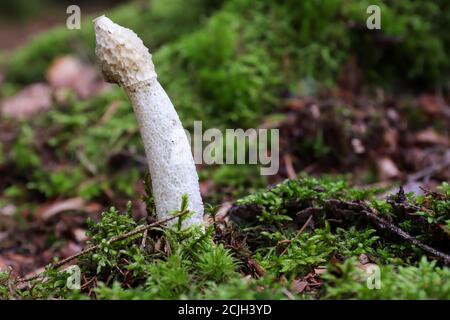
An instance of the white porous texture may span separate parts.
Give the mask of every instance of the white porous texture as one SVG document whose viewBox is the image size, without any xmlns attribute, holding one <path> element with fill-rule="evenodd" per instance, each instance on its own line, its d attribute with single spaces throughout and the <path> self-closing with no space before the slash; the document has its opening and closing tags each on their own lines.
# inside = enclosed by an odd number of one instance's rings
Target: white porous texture
<svg viewBox="0 0 450 320">
<path fill-rule="evenodd" d="M 150 53 L 141 40 L 133 31 L 116 24 L 104 15 L 94 20 L 96 39 L 96 54 L 99 60 L 103 74 L 108 82 L 117 83 L 125 88 L 157 77 Z"/>
<path fill-rule="evenodd" d="M 109 81 L 118 83 L 124 88 L 131 101 L 139 126 L 144 145 L 152 182 L 152 191 L 158 216 L 162 218 L 167 217 L 169 213 L 180 209 L 183 194 L 188 196 L 188 209 L 194 213 L 184 224 L 189 225 L 194 224 L 203 225 L 203 214 L 204 210 L 199 188 L 198 177 L 188 140 L 177 113 L 166 93 L 157 80 L 153 64 L 148 50 L 135 33 L 114 23 L 109 19 L 103 16 L 95 20 L 96 43 L 96 54 L 101 64 L 104 75 Z"/>
<path fill-rule="evenodd" d="M 187 224 L 196 223 L 201 224 L 203 215 L 203 205 L 199 189 L 198 177 L 187 137 L 176 112 L 169 98 L 159 83 L 155 80 L 149 85 L 145 85 L 134 91 L 127 91 L 128 95 L 133 105 L 134 111 L 138 120 L 148 162 L 152 183 L 152 190 L 158 216 L 163 217 L 175 210 L 179 210 L 183 193 L 189 197 L 188 209 L 195 212 Z"/>
</svg>

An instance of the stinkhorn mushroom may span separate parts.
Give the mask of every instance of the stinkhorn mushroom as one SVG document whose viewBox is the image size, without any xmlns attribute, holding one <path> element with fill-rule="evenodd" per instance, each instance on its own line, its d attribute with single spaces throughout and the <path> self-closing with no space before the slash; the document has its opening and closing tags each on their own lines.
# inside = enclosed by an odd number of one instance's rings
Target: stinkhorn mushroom
<svg viewBox="0 0 450 320">
<path fill-rule="evenodd" d="M 203 224 L 203 202 L 200 194 L 198 178 L 189 142 L 178 115 L 168 96 L 158 81 L 151 55 L 139 37 L 131 30 L 114 23 L 108 17 L 102 16 L 94 19 L 96 42 L 96 54 L 106 81 L 116 83 L 124 89 L 130 100 L 139 125 L 140 131 L 144 146 L 152 183 L 152 191 L 158 217 L 163 218 L 175 211 L 180 209 L 183 195 L 187 195 L 188 199 L 187 208 L 194 213 L 185 221 L 185 225 Z"/>
</svg>

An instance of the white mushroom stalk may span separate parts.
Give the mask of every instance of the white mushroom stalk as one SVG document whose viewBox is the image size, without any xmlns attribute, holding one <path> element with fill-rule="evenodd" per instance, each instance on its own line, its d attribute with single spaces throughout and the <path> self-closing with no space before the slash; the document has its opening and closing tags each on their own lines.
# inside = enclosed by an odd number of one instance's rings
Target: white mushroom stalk
<svg viewBox="0 0 450 320">
<path fill-rule="evenodd" d="M 185 223 L 186 225 L 203 224 L 203 204 L 199 189 L 198 177 L 188 139 L 178 116 L 168 96 L 158 81 L 150 53 L 141 40 L 133 31 L 116 24 L 106 17 L 102 16 L 94 20 L 96 39 L 96 54 L 102 69 L 103 75 L 108 82 L 117 83 L 125 90 L 132 104 L 139 126 L 144 145 L 152 182 L 152 191 L 158 217 L 165 218 L 171 213 L 180 209 L 183 194 L 188 196 L 188 209 L 194 213 Z"/>
</svg>

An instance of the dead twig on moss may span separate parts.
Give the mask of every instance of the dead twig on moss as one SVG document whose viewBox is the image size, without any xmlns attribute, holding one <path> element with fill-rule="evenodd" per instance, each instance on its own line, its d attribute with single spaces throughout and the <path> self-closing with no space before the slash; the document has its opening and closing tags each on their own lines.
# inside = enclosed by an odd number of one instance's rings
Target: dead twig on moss
<svg viewBox="0 0 450 320">
<path fill-rule="evenodd" d="M 429 254 L 434 256 L 448 265 L 450 265 L 450 255 L 442 252 L 430 246 L 423 243 L 413 236 L 404 231 L 378 214 L 364 202 L 359 201 L 351 202 L 334 199 L 330 199 L 325 202 L 323 207 L 317 207 L 304 209 L 297 213 L 297 217 L 296 222 L 303 226 L 300 230 L 301 232 L 311 222 L 310 218 L 326 212 L 325 220 L 334 221 L 342 224 L 344 220 L 347 220 L 355 216 L 360 216 L 370 222 L 380 231 L 387 231 L 396 236 L 418 247 Z M 244 223 L 253 221 L 262 210 L 259 206 L 251 204 L 245 205 L 233 205 L 230 211 L 230 215 L 235 223 Z M 285 254 L 286 249 L 281 253 Z"/>
<path fill-rule="evenodd" d="M 407 241 L 412 244 L 418 247 L 424 251 L 438 258 L 447 264 L 450 264 L 450 255 L 446 254 L 423 243 L 417 239 L 393 224 L 376 213 L 373 209 L 362 203 L 352 202 L 348 202 L 336 200 L 329 200 L 325 203 L 331 207 L 336 209 L 341 210 L 347 213 L 357 214 L 361 214 L 371 222 L 379 229 L 386 230 L 402 239 Z"/>
<path fill-rule="evenodd" d="M 125 239 L 138 234 L 143 233 L 155 227 L 180 217 L 188 213 L 188 210 L 184 210 L 179 213 L 175 215 L 166 218 L 147 225 L 141 226 L 133 230 L 119 235 L 112 238 L 108 240 L 108 244 L 114 243 Z M 51 268 L 56 269 L 77 258 L 88 253 L 96 250 L 100 248 L 100 245 L 93 245 L 75 254 L 57 262 L 51 264 Z M 18 279 L 17 282 L 28 282 L 40 278 L 43 274 L 43 272 L 27 277 Z"/>
</svg>

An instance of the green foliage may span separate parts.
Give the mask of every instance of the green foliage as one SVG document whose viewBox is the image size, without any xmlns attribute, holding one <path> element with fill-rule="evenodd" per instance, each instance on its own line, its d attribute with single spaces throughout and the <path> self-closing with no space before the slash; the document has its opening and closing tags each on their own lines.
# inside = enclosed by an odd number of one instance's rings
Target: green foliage
<svg viewBox="0 0 450 320">
<path fill-rule="evenodd" d="M 324 297 L 330 299 L 415 299 L 437 299 L 448 300 L 450 297 L 450 284 L 448 281 L 450 274 L 450 268 L 445 268 L 437 267 L 435 261 L 429 262 L 424 256 L 417 265 L 396 267 L 392 265 L 381 266 L 380 271 L 380 289 L 371 289 L 367 284 L 368 275 L 359 267 L 356 259 L 349 259 L 341 264 L 329 267 L 328 273 L 322 276 L 327 283 Z"/>
<path fill-rule="evenodd" d="M 9 285 L 10 277 L 10 273 L 6 271 L 0 271 L 0 299 L 9 299 L 13 297 L 10 297 L 10 293 L 8 289 Z"/>
<path fill-rule="evenodd" d="M 324 229 L 317 229 L 312 234 L 305 233 L 293 238 L 285 239 L 287 243 L 285 248 L 281 254 L 278 246 L 271 247 L 266 254 L 258 256 L 258 260 L 262 267 L 278 276 L 282 274 L 289 278 L 301 275 L 305 275 L 314 267 L 326 263 L 331 255 L 336 249 L 334 244 L 336 237 L 330 231 L 329 226 Z"/>
<path fill-rule="evenodd" d="M 327 263 L 333 255 L 338 255 L 344 257 L 358 256 L 364 254 L 374 256 L 376 255 L 375 248 L 379 247 L 377 241 L 380 237 L 373 235 L 376 231 L 372 229 L 358 230 L 353 227 L 347 230 L 338 227 L 335 233 L 331 232 L 330 226 L 327 222 L 324 228 L 318 228 L 312 232 L 307 232 L 291 237 L 283 236 L 279 233 L 271 233 L 265 232 L 264 236 L 276 238 L 277 242 L 275 246 L 267 248 L 259 248 L 257 258 L 260 264 L 267 270 L 279 276 L 282 274 L 289 278 L 305 275 L 313 270 L 313 268 Z M 284 242 L 286 245 L 279 245 Z"/>
<path fill-rule="evenodd" d="M 367 33 L 363 35 L 357 33 L 353 35 L 355 44 L 357 40 L 361 49 L 356 52 L 372 52 L 364 59 L 360 59 L 363 68 L 372 71 L 368 76 L 376 80 L 396 79 L 400 73 L 411 80 L 424 84 L 428 81 L 434 83 L 448 83 L 448 79 L 443 70 L 449 70 L 450 65 L 445 53 L 448 52 L 450 44 L 448 34 L 442 32 L 450 26 L 450 17 L 448 13 L 448 2 L 444 1 L 425 2 L 405 1 L 352 1 L 351 5 L 343 6 L 343 15 L 364 26 L 367 15 L 360 14 L 370 5 L 380 5 L 381 11 L 382 35 L 378 43 L 382 40 L 391 41 L 391 45 L 381 50 L 374 37 Z"/>
<path fill-rule="evenodd" d="M 365 26 L 367 2 L 334 0 L 320 1 L 267 1 L 231 0 L 218 2 L 207 0 L 185 1 L 177 0 L 159 1 L 126 4 L 105 13 L 115 21 L 131 28 L 142 37 L 152 53 L 160 80 L 176 106 L 185 127 L 191 128 L 194 120 L 202 119 L 205 129 L 212 127 L 257 127 L 263 115 L 278 108 L 280 96 L 302 94 L 305 87 L 316 89 L 333 84 L 350 55 L 356 55 L 358 64 L 371 79 L 381 78 L 388 84 L 384 76 L 392 75 L 393 81 L 406 74 L 409 80 L 432 84 L 448 82 L 448 64 L 442 56 L 450 42 L 447 34 L 448 14 L 440 14 L 448 6 L 443 0 L 427 4 L 408 1 L 385 4 L 378 1 L 382 8 L 382 30 L 378 34 L 358 31 L 358 26 Z M 144 154 L 135 119 L 128 99 L 120 88 L 115 87 L 86 101 L 79 101 L 72 95 L 68 96 L 66 103 L 26 123 L 21 123 L 19 133 L 3 162 L 10 162 L 17 177 L 25 183 L 17 188 L 52 199 L 57 195 L 82 197 L 89 200 L 100 199 L 112 190 L 115 195 L 132 196 L 137 182 L 145 170 L 139 158 Z M 46 70 L 54 58 L 66 53 L 73 53 L 93 63 L 94 35 L 90 17 L 85 19 L 81 30 L 68 30 L 62 27 L 39 35 L 26 46 L 15 51 L 8 64 L 6 82 L 2 88 L 17 88 L 17 84 L 23 84 L 43 79 Z M 257 167 L 224 166 L 207 173 L 224 194 L 236 197 L 266 184 L 262 179 L 247 179 Z M 317 131 L 315 139 L 303 139 L 299 147 L 301 153 L 312 156 L 313 160 L 339 156 L 323 132 Z M 403 42 L 387 48 L 378 48 L 379 37 L 399 37 Z M 113 116 L 104 121 L 100 120 L 112 103 L 118 106 Z M 343 114 L 338 117 L 347 124 L 349 117 Z M 284 219 L 280 213 L 275 219 Z M 148 25 L 158 26 L 149 30 Z M 212 202 L 221 201 L 213 197 Z"/>
<path fill-rule="evenodd" d="M 40 158 L 34 149 L 33 142 L 33 130 L 28 126 L 25 125 L 21 127 L 19 137 L 16 141 L 12 148 L 11 152 L 11 156 L 14 161 L 17 171 L 26 171 L 34 169 L 42 164 Z"/>
<path fill-rule="evenodd" d="M 202 179 L 208 180 L 208 179 L 212 180 L 217 188 L 222 191 L 220 197 L 216 199 L 214 198 L 211 199 L 212 203 L 219 203 L 223 198 L 223 194 L 228 194 L 234 198 L 238 198 L 247 194 L 256 189 L 263 188 L 266 184 L 266 176 L 261 176 L 259 170 L 259 166 L 251 165 L 223 165 L 216 168 L 207 168 L 200 173 Z"/>
<path fill-rule="evenodd" d="M 96 272 L 99 273 L 105 268 L 110 269 L 117 265 L 119 259 L 123 253 L 121 249 L 123 246 L 131 243 L 135 237 L 131 237 L 115 243 L 109 243 L 109 239 L 131 230 L 136 226 L 136 223 L 131 216 L 130 210 L 125 214 L 121 214 L 113 207 L 108 211 L 102 213 L 102 218 L 100 223 L 95 223 L 89 220 L 88 221 L 89 229 L 87 234 L 92 240 L 92 244 L 100 245 L 100 249 L 89 257 L 86 261 L 88 263 L 96 266 Z"/>
<path fill-rule="evenodd" d="M 214 282 L 210 282 L 203 291 L 191 290 L 191 294 L 190 298 L 195 299 L 230 300 L 228 299 L 251 300 L 278 300 L 287 299 L 284 290 L 286 290 L 281 284 L 271 277 L 265 277 L 258 280 L 252 280 L 235 277 L 226 282 L 219 284 Z"/>
<path fill-rule="evenodd" d="M 27 188 L 31 190 L 37 190 L 43 194 L 48 198 L 51 198 L 59 196 L 71 197 L 77 195 L 77 187 L 86 179 L 80 168 L 66 168 L 66 169 L 51 171 L 52 172 L 36 171 L 33 175 L 33 181 L 27 184 Z"/>
<path fill-rule="evenodd" d="M 445 182 L 438 192 L 419 197 L 376 199 L 377 191 L 352 188 L 341 178 L 304 178 L 288 181 L 238 200 L 237 204 L 255 211 L 253 217 L 230 231 L 228 227 L 215 225 L 202 232 L 197 228 L 181 229 L 182 218 L 171 228 L 158 228 L 147 233 L 145 246 L 142 234 L 113 243 L 107 240 L 143 225 L 131 218 L 131 208 L 124 214 L 113 208 L 102 214 L 101 221 L 89 224 L 90 243 L 100 245 L 100 249 L 80 259 L 83 276 L 99 284 L 91 288 L 98 299 L 175 299 L 184 298 L 207 299 L 283 299 L 290 287 L 283 279 L 298 279 L 336 258 L 344 263 L 328 266 L 329 272 L 321 278 L 323 285 L 321 292 L 311 293 L 312 297 L 375 299 L 409 298 L 449 298 L 449 269 L 424 260 L 418 261 L 424 251 L 397 240 L 385 237 L 357 217 L 344 216 L 342 223 L 328 218 L 327 200 L 364 201 L 373 210 L 424 242 L 433 243 L 436 230 L 450 230 L 450 186 Z M 190 128 L 194 120 L 202 119 L 205 127 L 256 127 L 263 115 L 278 107 L 281 96 L 316 93 L 321 87 L 332 87 L 350 56 L 354 57 L 368 79 L 388 86 L 396 82 L 440 85 L 448 83 L 449 62 L 445 54 L 450 46 L 448 3 L 442 0 L 432 2 L 400 1 L 256 1 L 247 0 L 209 1 L 156 0 L 142 4 L 125 5 L 106 13 L 115 21 L 132 29 L 141 36 L 152 52 L 160 80 L 175 104 L 185 126 Z M 25 203 L 31 192 L 46 198 L 81 196 L 86 199 L 100 199 L 107 190 L 117 194 L 134 196 L 136 183 L 146 168 L 135 160 L 144 154 L 131 106 L 121 88 L 114 88 L 86 101 L 79 101 L 70 93 L 64 104 L 17 126 L 17 135 L 9 151 L 0 149 L 0 165 L 9 164 L 19 183 L 5 188 L 3 198 Z M 90 17 L 79 32 L 60 28 L 44 33 L 12 55 L 2 95 L 12 94 L 21 84 L 42 80 L 51 61 L 62 54 L 75 53 L 88 60 L 93 58 L 94 38 Z M 203 178 L 210 178 L 224 195 L 235 197 L 266 184 L 254 166 L 223 166 L 203 170 Z M 48 269 L 46 273 L 47 281 L 35 281 L 33 289 L 15 290 L 14 296 L 26 298 L 87 298 L 88 291 L 71 291 L 66 288 L 67 273 Z M 362 254 L 379 263 L 382 271 L 382 290 L 368 290 L 355 258 Z M 317 159 L 334 153 L 323 132 L 318 131 L 314 140 L 301 142 L 300 149 Z M 382 31 L 364 33 L 368 4 L 379 4 L 382 9 Z M 249 258 L 253 259 L 268 273 L 259 279 L 242 277 L 247 271 Z M 3 271 L 0 275 L 0 297 L 11 297 L 9 275 Z M 147 178 L 145 201 L 149 215 L 154 215 L 154 206 Z M 409 106 L 408 122 L 421 129 L 420 116 Z M 413 213 L 421 222 L 414 224 L 402 210 L 405 206 L 421 208 Z M 350 118 L 340 108 L 337 115 L 346 131 Z M 313 223 L 307 225 L 298 215 L 314 211 Z M 116 105 L 114 115 L 105 119 L 105 112 L 112 104 Z M 220 235 L 229 230 L 231 240 Z M 187 209 L 185 198 L 179 209 Z M 388 44 L 380 48 L 380 41 Z"/>
<path fill-rule="evenodd" d="M 114 243 L 109 243 L 108 239 L 134 229 L 139 225 L 131 218 L 130 213 L 122 214 L 112 207 L 108 212 L 103 212 L 101 222 L 94 224 L 89 222 L 89 234 L 92 239 L 92 244 L 100 244 L 100 249 L 82 259 L 82 267 L 85 275 L 97 275 L 102 279 L 110 279 L 112 285 L 100 284 L 96 291 L 97 298 L 104 299 L 172 299 L 194 294 L 193 288 L 202 288 L 212 282 L 219 284 L 224 283 L 236 276 L 237 262 L 230 252 L 221 245 L 217 246 L 213 245 L 210 230 L 205 233 L 196 227 L 186 229 L 174 228 L 162 230 L 155 230 L 153 236 L 148 238 L 149 243 L 147 250 L 141 250 L 136 239 L 142 239 L 142 236 L 131 237 Z M 120 270 L 127 270 L 133 273 L 134 282 L 138 285 L 134 290 L 125 290 L 120 287 L 119 282 L 124 280 Z M 185 210 L 186 204 L 181 204 L 181 210 Z M 162 244 L 163 248 L 157 249 Z"/>
<path fill-rule="evenodd" d="M 171 299 L 177 298 L 183 292 L 189 289 L 192 279 L 190 273 L 190 269 L 185 261 L 183 261 L 183 257 L 176 253 L 171 256 L 165 261 L 156 261 L 155 263 L 148 265 L 147 270 L 146 270 L 149 275 L 144 286 L 149 290 L 149 295 L 152 294 L 154 298 Z"/>
<path fill-rule="evenodd" d="M 197 267 L 199 268 L 199 276 L 203 278 L 206 281 L 211 281 L 217 283 L 222 283 L 231 276 L 236 268 L 236 261 L 229 252 L 229 251 L 224 248 L 222 244 L 212 248 L 211 250 L 206 252 L 198 257 Z"/>
<path fill-rule="evenodd" d="M 267 270 L 277 276 L 283 275 L 289 278 L 304 276 L 316 267 L 327 263 L 334 256 L 349 258 L 365 254 L 380 263 L 388 263 L 394 265 L 416 262 L 425 252 L 408 244 L 386 236 L 358 218 L 358 212 L 341 213 L 336 227 L 331 228 L 329 222 L 337 219 L 329 215 L 332 208 L 328 206 L 328 201 L 363 201 L 377 212 L 420 240 L 430 244 L 440 237 L 435 231 L 445 227 L 449 217 L 448 200 L 443 193 L 428 193 L 423 200 L 417 199 L 411 195 L 395 194 L 384 200 L 375 199 L 376 190 L 359 190 L 350 188 L 343 180 L 304 178 L 298 180 L 288 180 L 270 189 L 246 197 L 237 201 L 244 211 L 249 210 L 254 216 L 241 222 L 249 246 L 255 248 L 257 260 Z M 427 217 L 426 222 L 414 223 L 413 219 L 405 217 L 401 208 L 415 208 L 418 202 L 422 205 L 423 215 Z M 305 229 L 300 235 L 298 229 L 305 224 L 309 214 L 315 224 L 312 231 Z M 310 212 L 303 220 L 299 220 L 299 213 Z M 351 224 L 345 228 L 340 225 Z M 422 215 L 419 210 L 415 215 Z"/>
<path fill-rule="evenodd" d="M 246 39 L 240 39 L 240 32 L 246 22 L 240 15 L 226 11 L 214 15 L 202 29 L 191 35 L 183 38 L 169 46 L 164 48 L 155 54 L 154 59 L 159 71 L 161 81 L 178 107 L 186 125 L 191 127 L 194 120 L 202 119 L 207 126 L 217 126 L 221 127 L 232 124 L 250 128 L 260 116 L 262 110 L 266 110 L 274 102 L 277 79 L 276 65 L 265 51 Z M 249 47 L 248 49 L 241 48 L 238 52 L 238 45 Z M 220 123 L 217 118 L 218 112 L 221 114 Z M 176 73 L 172 72 L 175 66 Z"/>
<path fill-rule="evenodd" d="M 294 222 L 295 217 L 290 215 L 289 205 L 293 200 L 317 209 L 331 199 L 348 199 L 352 197 L 370 200 L 374 191 L 353 190 L 341 180 L 305 178 L 294 181 L 287 181 L 267 191 L 263 191 L 240 200 L 240 204 L 251 205 L 257 203 L 268 215 L 246 226 L 214 225 L 201 232 L 200 227 L 181 228 L 183 220 L 179 219 L 171 228 L 157 228 L 149 231 L 143 243 L 143 235 L 139 234 L 113 243 L 108 240 L 131 231 L 143 224 L 131 218 L 131 205 L 125 215 L 113 208 L 103 213 L 100 222 L 89 222 L 89 234 L 92 244 L 100 245 L 99 249 L 80 258 L 79 266 L 85 279 L 95 279 L 96 286 L 83 290 L 69 290 L 66 285 L 69 273 L 48 268 L 45 274 L 47 281 L 36 281 L 31 289 L 13 290 L 14 297 L 27 298 L 58 298 L 79 299 L 92 298 L 92 291 L 97 299 L 284 299 L 291 282 L 314 273 L 316 269 L 328 265 L 327 272 L 318 278 L 322 284 L 320 290 L 304 293 L 294 298 L 364 299 L 449 299 L 450 289 L 446 281 L 450 272 L 448 267 L 438 267 L 437 262 L 430 262 L 422 258 L 423 252 L 404 243 L 384 237 L 373 229 L 351 216 L 352 225 L 348 227 L 341 223 L 335 226 L 335 222 L 324 220 L 321 215 L 314 215 L 314 227 L 310 226 L 299 231 Z M 367 284 L 367 275 L 362 271 L 363 265 L 355 258 L 363 256 L 376 262 L 381 271 L 381 289 L 371 289 Z M 415 201 L 414 197 L 397 194 L 390 197 L 381 207 L 390 212 L 386 217 L 397 221 L 399 217 L 395 206 L 389 201 Z M 264 276 L 242 278 L 241 272 L 247 273 L 249 257 L 264 271 Z M 1 273 L 0 278 L 0 296 L 10 297 L 11 292 L 8 273 Z M 425 196 L 428 202 L 439 201 L 448 193 L 432 193 Z M 179 211 L 186 211 L 188 198 L 184 197 Z M 222 236 L 231 231 L 231 246 L 227 236 Z M 446 192 L 447 185 L 443 184 L 440 190 Z"/>
<path fill-rule="evenodd" d="M 147 45 L 154 50 L 163 44 L 175 39 L 182 35 L 191 31 L 199 25 L 199 16 L 207 15 L 211 8 L 218 6 L 208 0 L 196 0 L 187 2 L 179 0 L 160 0 L 122 5 L 104 13 L 114 21 L 130 28 L 139 34 Z M 25 47 L 14 52 L 8 65 L 8 81 L 20 83 L 29 83 L 43 79 L 45 72 L 53 59 L 63 54 L 76 52 L 83 57 L 88 57 L 93 60 L 95 37 L 92 22 L 93 17 L 88 17 L 82 21 L 82 27 L 78 30 L 68 30 L 65 26 L 56 28 L 37 36 Z M 148 33 L 148 26 L 154 26 L 159 24 L 161 28 L 152 28 L 152 32 Z"/>
<path fill-rule="evenodd" d="M 345 180 L 324 178 L 319 179 L 306 177 L 296 180 L 288 180 L 275 186 L 269 190 L 265 190 L 243 198 L 236 202 L 240 205 L 256 205 L 261 208 L 261 213 L 258 218 L 260 222 L 269 225 L 273 224 L 281 228 L 282 221 L 291 221 L 300 208 L 305 207 L 319 207 L 323 205 L 325 200 L 333 199 L 344 200 L 362 200 L 367 198 L 376 192 L 376 190 L 367 190 L 357 189 L 349 187 Z M 292 208 L 292 202 L 296 203 L 296 207 Z"/>
</svg>

